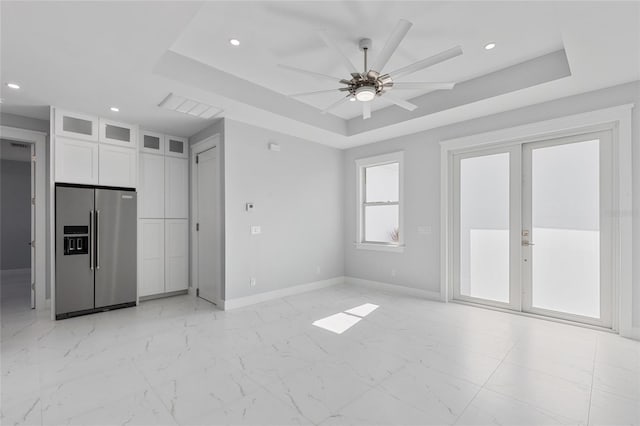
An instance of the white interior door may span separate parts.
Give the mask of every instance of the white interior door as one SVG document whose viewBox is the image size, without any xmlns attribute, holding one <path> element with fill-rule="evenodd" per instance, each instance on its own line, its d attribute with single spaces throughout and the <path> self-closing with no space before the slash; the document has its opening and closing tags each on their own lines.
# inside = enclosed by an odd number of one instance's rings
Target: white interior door
<svg viewBox="0 0 640 426">
<path fill-rule="evenodd" d="M 612 326 L 612 272 L 610 258 L 612 252 L 611 235 L 612 184 L 611 179 L 611 137 L 608 131 L 527 144 L 523 145 L 523 228 L 522 232 L 523 298 L 523 310 L 533 313 L 608 327 Z"/>
<path fill-rule="evenodd" d="M 196 217 L 197 259 L 196 270 L 199 296 L 215 304 L 222 300 L 221 287 L 221 268 L 220 261 L 221 249 L 220 245 L 222 240 L 219 229 L 220 211 L 218 192 L 219 184 L 218 157 L 218 148 L 214 147 L 200 153 L 196 157 Z"/>
<path fill-rule="evenodd" d="M 598 132 L 563 138 L 455 154 L 454 159 L 453 295 L 455 299 L 607 327 L 612 327 L 613 307 L 613 275 L 611 262 L 613 226 L 612 217 L 613 196 L 611 132 Z"/>
<path fill-rule="evenodd" d="M 519 210 L 520 158 L 519 146 L 502 149 L 495 149 L 456 155 L 455 165 L 455 187 L 457 192 L 454 203 L 455 219 L 454 246 L 456 250 L 454 273 L 454 298 L 471 302 L 513 309 L 520 309 L 519 255 L 517 248 L 519 242 L 516 237 L 520 226 Z"/>
<path fill-rule="evenodd" d="M 31 159 L 30 163 L 31 167 L 31 174 L 30 190 L 31 194 L 30 198 L 31 214 L 30 239 L 30 256 L 31 260 L 30 267 L 31 268 L 30 275 L 31 308 L 35 310 L 36 304 L 35 291 L 36 274 L 35 270 L 36 260 L 36 252 L 34 243 L 36 239 L 35 228 L 36 230 L 36 208 L 35 204 L 36 190 L 36 180 L 35 145 L 31 143 L 31 149 L 30 151 Z M 39 242 L 42 244 L 45 242 Z"/>
</svg>

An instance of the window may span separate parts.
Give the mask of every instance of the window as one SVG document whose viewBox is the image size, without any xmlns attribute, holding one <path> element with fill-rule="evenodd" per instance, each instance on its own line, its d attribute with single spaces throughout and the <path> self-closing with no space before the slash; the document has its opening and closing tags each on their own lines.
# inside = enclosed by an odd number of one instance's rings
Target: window
<svg viewBox="0 0 640 426">
<path fill-rule="evenodd" d="M 358 196 L 358 229 L 357 244 L 358 248 L 392 251 L 402 251 L 403 245 L 402 218 L 402 172 L 403 152 L 399 152 L 379 156 L 356 160 Z"/>
</svg>

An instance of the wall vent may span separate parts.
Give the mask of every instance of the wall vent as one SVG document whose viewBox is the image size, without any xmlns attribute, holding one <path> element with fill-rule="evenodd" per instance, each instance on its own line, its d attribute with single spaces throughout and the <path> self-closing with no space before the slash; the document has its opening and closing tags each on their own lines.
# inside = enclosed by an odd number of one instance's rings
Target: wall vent
<svg viewBox="0 0 640 426">
<path fill-rule="evenodd" d="M 10 145 L 15 148 L 28 149 L 30 149 L 30 145 L 29 144 L 25 144 L 21 143 L 11 142 Z"/>
<path fill-rule="evenodd" d="M 223 112 L 223 109 L 213 106 L 182 96 L 171 93 L 165 97 L 159 105 L 160 107 L 198 117 L 205 119 L 213 118 Z"/>
</svg>

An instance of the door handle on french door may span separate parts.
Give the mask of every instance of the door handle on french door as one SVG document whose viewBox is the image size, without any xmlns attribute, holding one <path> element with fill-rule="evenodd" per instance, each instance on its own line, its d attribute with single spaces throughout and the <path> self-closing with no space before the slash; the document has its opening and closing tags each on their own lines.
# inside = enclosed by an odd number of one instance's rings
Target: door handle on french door
<svg viewBox="0 0 640 426">
<path fill-rule="evenodd" d="M 100 222 L 100 210 L 96 210 L 95 213 L 96 221 L 94 233 L 95 233 L 95 238 L 96 264 L 95 268 L 100 270 L 100 251 L 99 244 Z"/>
<path fill-rule="evenodd" d="M 525 240 L 522 241 L 522 246 L 534 246 L 535 244 L 536 243 L 532 243 Z"/>
<path fill-rule="evenodd" d="M 90 209 L 90 218 L 89 247 L 90 269 L 91 270 L 95 269 L 94 268 L 94 211 Z"/>
</svg>

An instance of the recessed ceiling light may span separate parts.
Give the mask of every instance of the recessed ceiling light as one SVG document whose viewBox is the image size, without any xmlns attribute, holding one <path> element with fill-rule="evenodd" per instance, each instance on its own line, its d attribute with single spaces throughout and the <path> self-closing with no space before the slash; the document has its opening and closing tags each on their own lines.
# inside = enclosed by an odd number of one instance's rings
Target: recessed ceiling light
<svg viewBox="0 0 640 426">
<path fill-rule="evenodd" d="M 484 46 L 485 51 L 486 50 L 490 50 L 496 47 L 496 43 L 492 42 L 489 43 Z"/>
<path fill-rule="evenodd" d="M 110 110 L 113 112 L 119 112 L 119 108 L 117 107 L 110 107 Z"/>
<path fill-rule="evenodd" d="M 20 85 L 19 85 L 16 83 L 9 82 L 11 83 L 6 83 L 6 86 L 12 89 L 20 89 Z"/>
<path fill-rule="evenodd" d="M 354 102 L 357 100 L 355 96 L 351 96 L 349 99 L 349 101 Z"/>
<path fill-rule="evenodd" d="M 234 46 L 238 46 L 240 45 L 240 41 L 237 39 L 231 39 L 230 38 L 229 43 Z"/>
</svg>

